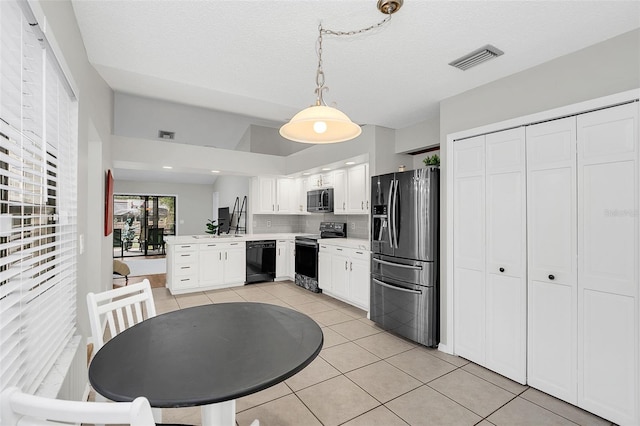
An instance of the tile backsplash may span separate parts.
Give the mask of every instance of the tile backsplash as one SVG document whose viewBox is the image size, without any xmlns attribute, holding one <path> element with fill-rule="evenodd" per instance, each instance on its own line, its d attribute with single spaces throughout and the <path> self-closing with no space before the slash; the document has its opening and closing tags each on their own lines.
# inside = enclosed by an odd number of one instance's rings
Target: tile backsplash
<svg viewBox="0 0 640 426">
<path fill-rule="evenodd" d="M 298 215 L 265 215 L 259 214 L 253 215 L 253 233 L 257 234 L 264 233 L 304 233 L 315 234 L 319 233 L 319 226 L 322 221 L 344 222 L 347 223 L 347 237 L 354 238 L 369 239 L 369 215 L 336 215 L 329 213 L 324 214 Z"/>
</svg>

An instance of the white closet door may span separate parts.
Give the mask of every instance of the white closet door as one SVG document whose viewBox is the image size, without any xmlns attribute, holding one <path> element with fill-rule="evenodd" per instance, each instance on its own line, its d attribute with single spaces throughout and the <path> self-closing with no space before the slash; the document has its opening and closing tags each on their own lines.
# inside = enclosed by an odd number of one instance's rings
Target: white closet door
<svg viewBox="0 0 640 426">
<path fill-rule="evenodd" d="M 526 383 L 526 236 L 525 137 L 525 131 L 522 127 L 501 132 L 486 135 L 485 147 L 486 159 L 486 254 L 486 347 L 485 354 L 487 367 L 520 383 Z"/>
<path fill-rule="evenodd" d="M 576 372 L 577 368 L 577 285 L 576 201 L 575 117 L 528 126 L 526 131 L 527 159 L 528 318 L 527 367 L 529 385 L 574 404 L 577 400 Z"/>
<path fill-rule="evenodd" d="M 640 397 L 638 389 L 639 352 L 638 276 L 639 240 L 638 127 L 638 102 L 577 116 L 578 138 L 578 405 L 619 424 L 639 424 L 638 406 Z"/>
<path fill-rule="evenodd" d="M 454 350 L 456 354 L 483 365 L 485 363 L 485 338 L 485 217 L 484 172 L 484 136 L 454 142 L 454 225 L 454 333 L 455 339 Z"/>
</svg>

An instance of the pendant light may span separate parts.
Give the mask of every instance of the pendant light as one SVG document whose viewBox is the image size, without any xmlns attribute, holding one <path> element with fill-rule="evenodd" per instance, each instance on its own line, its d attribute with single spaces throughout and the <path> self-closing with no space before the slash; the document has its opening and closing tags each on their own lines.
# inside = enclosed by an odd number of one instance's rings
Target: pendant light
<svg viewBox="0 0 640 426">
<path fill-rule="evenodd" d="M 361 134 L 361 127 L 351 121 L 347 115 L 336 108 L 326 105 L 323 98 L 323 92 L 329 88 L 324 85 L 325 77 L 322 67 L 322 47 L 323 35 L 349 36 L 359 34 L 379 27 L 390 20 L 392 15 L 402 6 L 404 0 L 379 0 L 377 6 L 380 11 L 388 16 L 378 24 L 356 31 L 343 32 L 324 29 L 320 23 L 317 47 L 318 63 L 316 77 L 316 104 L 299 112 L 287 123 L 281 127 L 279 132 L 281 136 L 292 141 L 315 144 L 322 144 L 344 142 L 355 138 Z"/>
</svg>

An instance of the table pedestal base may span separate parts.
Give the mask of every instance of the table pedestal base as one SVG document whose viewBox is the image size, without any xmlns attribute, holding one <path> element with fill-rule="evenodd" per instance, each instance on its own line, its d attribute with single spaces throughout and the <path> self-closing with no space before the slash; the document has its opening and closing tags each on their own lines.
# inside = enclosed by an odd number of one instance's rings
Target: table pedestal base
<svg viewBox="0 0 640 426">
<path fill-rule="evenodd" d="M 235 419 L 236 407 L 235 400 L 225 401 L 225 402 L 207 405 L 203 405 L 201 408 L 202 426 L 235 426 Z"/>
</svg>

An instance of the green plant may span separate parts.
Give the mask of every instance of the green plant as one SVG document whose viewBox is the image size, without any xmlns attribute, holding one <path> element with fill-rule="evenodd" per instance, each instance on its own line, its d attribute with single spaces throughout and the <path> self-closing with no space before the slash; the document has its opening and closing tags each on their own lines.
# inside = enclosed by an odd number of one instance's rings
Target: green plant
<svg viewBox="0 0 640 426">
<path fill-rule="evenodd" d="M 440 157 L 436 154 L 432 156 L 427 156 L 423 161 L 425 165 L 426 166 L 430 166 L 434 165 L 435 166 L 439 166 L 440 164 Z"/>
<path fill-rule="evenodd" d="M 206 226 L 207 228 L 206 233 L 211 234 L 215 234 L 217 233 L 217 229 L 219 225 L 215 224 L 216 220 L 208 220 L 207 224 L 206 222 Z"/>
</svg>

